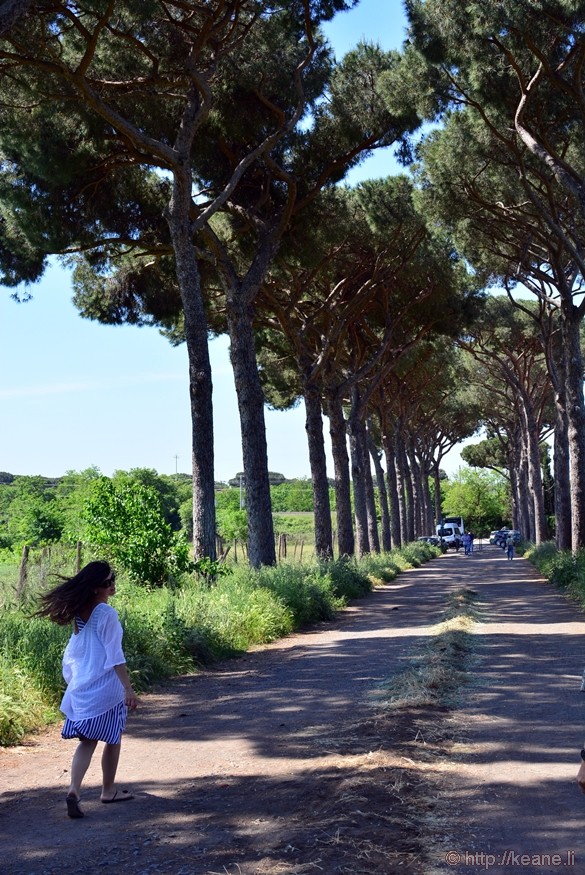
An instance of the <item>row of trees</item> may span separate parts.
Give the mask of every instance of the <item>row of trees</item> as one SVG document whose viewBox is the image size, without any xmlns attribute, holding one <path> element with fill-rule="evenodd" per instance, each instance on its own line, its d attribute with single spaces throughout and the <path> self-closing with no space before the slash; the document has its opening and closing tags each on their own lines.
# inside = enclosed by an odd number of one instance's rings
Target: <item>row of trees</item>
<svg viewBox="0 0 585 875">
<path fill-rule="evenodd" d="M 392 74 L 398 59 L 365 45 L 337 66 L 319 31 L 319 24 L 352 4 L 337 0 L 298 0 L 270 3 L 243 0 L 200 2 L 38 2 L 8 31 L 0 47 L 0 77 L 4 98 L 1 115 L 5 208 L 1 252 L 6 282 L 37 278 L 48 252 L 84 252 L 76 282 L 95 289 L 100 299 L 114 298 L 119 319 L 135 318 L 125 305 L 139 298 L 158 319 L 181 310 L 182 331 L 188 348 L 193 429 L 194 554 L 213 556 L 215 549 L 211 376 L 207 344 L 208 314 L 214 295 L 221 295 L 222 329 L 229 332 L 241 424 L 244 467 L 248 484 L 249 554 L 253 566 L 274 561 L 263 403 L 254 347 L 254 316 L 257 296 L 286 235 L 292 235 L 324 187 L 337 181 L 366 150 L 397 141 L 419 121 L 406 102 L 389 109 L 376 88 L 382 71 Z"/>
<path fill-rule="evenodd" d="M 504 452 L 511 477 L 520 476 L 516 498 L 519 520 L 528 518 L 537 541 L 546 535 L 539 470 L 539 430 L 554 429 L 554 461 L 556 534 L 559 547 L 577 549 L 585 544 L 585 419 L 581 333 L 585 302 L 583 298 L 585 219 L 585 171 L 583 77 L 585 4 L 581 2 L 499 2 L 459 4 L 451 0 L 414 0 L 408 4 L 413 36 L 407 53 L 433 88 L 434 114 L 442 126 L 428 137 L 420 152 L 418 191 L 428 215 L 435 218 L 485 283 L 499 283 L 522 313 L 517 319 L 533 322 L 531 349 L 516 349 L 516 364 L 497 365 L 493 357 L 483 362 L 493 380 L 498 367 L 507 402 L 518 414 L 491 427 L 495 435 L 505 440 Z M 518 286 L 534 297 L 534 307 L 518 299 Z M 483 346 L 489 327 L 484 319 L 477 345 Z M 525 381 L 518 372 L 523 366 L 532 372 Z"/>
<path fill-rule="evenodd" d="M 142 2 L 39 2 L 0 39 L 0 204 L 0 265 L 7 284 L 39 277 L 49 253 L 67 253 L 75 266 L 76 301 L 82 315 L 107 321 L 157 324 L 173 342 L 186 341 L 189 357 L 193 438 L 193 536 L 195 555 L 215 558 L 211 385 L 207 331 L 228 332 L 240 414 L 251 564 L 275 562 L 263 408 L 266 397 L 277 407 L 305 400 L 318 553 L 333 556 L 331 506 L 323 440 L 323 412 L 328 416 L 334 458 L 338 544 L 341 554 L 391 548 L 430 530 L 441 509 L 430 495 L 429 477 L 439 495 L 440 462 L 449 449 L 483 425 L 499 444 L 500 456 L 487 461 L 510 476 L 514 523 L 537 542 L 547 536 L 547 493 L 541 470 L 541 441 L 554 427 L 557 535 L 560 546 L 582 547 L 585 538 L 583 370 L 580 345 L 583 219 L 582 6 L 580 2 L 470 3 L 463 12 L 454 0 L 408 2 L 411 36 L 401 55 L 363 44 L 337 64 L 319 31 L 320 23 L 352 4 L 341 2 Z M 408 136 L 424 117 L 442 122 L 420 145 L 414 183 L 403 176 L 346 189 L 338 184 L 347 170 L 372 148 L 398 142 L 408 154 Z M 480 290 L 497 282 L 509 292 L 509 302 L 488 302 Z M 520 302 L 513 292 L 519 281 L 536 297 L 535 305 Z M 372 468 L 379 496 L 381 526 L 378 532 Z"/>
</svg>

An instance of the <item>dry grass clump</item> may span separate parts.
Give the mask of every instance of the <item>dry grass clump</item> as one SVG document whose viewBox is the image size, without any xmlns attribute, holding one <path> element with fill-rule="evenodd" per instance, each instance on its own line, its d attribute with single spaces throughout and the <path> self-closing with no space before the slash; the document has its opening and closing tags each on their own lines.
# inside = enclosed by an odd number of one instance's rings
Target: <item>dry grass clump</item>
<svg viewBox="0 0 585 875">
<path fill-rule="evenodd" d="M 384 707 L 394 708 L 415 707 L 433 705 L 452 706 L 461 687 L 468 683 L 473 656 L 474 643 L 472 634 L 476 619 L 475 603 L 477 599 L 477 592 L 466 587 L 452 593 L 443 619 L 435 628 L 426 646 L 412 658 L 410 666 L 404 671 L 392 678 L 379 689 L 378 694 Z"/>
</svg>

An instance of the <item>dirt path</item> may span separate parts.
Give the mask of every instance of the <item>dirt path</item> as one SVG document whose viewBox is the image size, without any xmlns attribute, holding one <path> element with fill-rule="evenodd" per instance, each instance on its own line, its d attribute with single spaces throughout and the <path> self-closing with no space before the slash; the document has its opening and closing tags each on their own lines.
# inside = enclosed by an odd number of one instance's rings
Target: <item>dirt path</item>
<svg viewBox="0 0 585 875">
<path fill-rule="evenodd" d="M 578 612 L 538 579 L 527 562 L 508 563 L 496 547 L 468 557 L 450 554 L 400 577 L 315 630 L 289 638 L 144 697 L 140 711 L 131 721 L 123 749 L 118 783 L 135 794 L 135 800 L 119 806 L 99 805 L 99 762 L 92 765 L 82 800 L 87 816 L 76 822 L 65 817 L 63 795 L 72 748 L 55 729 L 25 746 L 0 752 L 0 874 L 5 875 L 70 875 L 75 872 L 123 871 L 129 875 L 294 875 L 305 873 L 408 873 L 420 875 L 445 868 L 446 851 L 462 855 L 449 870 L 464 873 L 482 871 L 479 855 L 506 851 L 565 853 L 575 848 L 585 802 L 574 785 L 575 755 L 582 741 L 582 700 L 578 691 L 585 624 L 573 621 Z M 444 722 L 444 714 L 406 713 L 400 718 L 379 717 L 370 705 L 377 686 L 405 666 L 408 654 L 416 651 L 443 610 L 448 593 L 465 585 L 477 589 L 482 601 L 483 622 L 478 626 L 478 685 L 457 717 L 469 740 L 438 757 L 432 770 L 416 756 L 421 747 L 432 748 L 433 724 Z M 523 866 L 520 871 L 556 871 Z M 428 833 L 436 838 L 429 850 Z"/>
<path fill-rule="evenodd" d="M 445 808 L 445 838 L 435 855 L 440 868 L 463 875 L 482 872 L 498 875 L 505 873 L 585 872 L 583 832 L 585 825 L 585 799 L 575 782 L 585 731 L 585 694 L 579 691 L 581 673 L 585 664 L 585 624 L 582 613 L 554 589 L 542 581 L 533 567 L 522 559 L 509 563 L 496 547 L 473 556 L 473 585 L 481 600 L 481 622 L 477 629 L 477 686 L 461 709 L 450 717 L 464 741 L 452 746 L 453 761 L 441 775 Z"/>
</svg>

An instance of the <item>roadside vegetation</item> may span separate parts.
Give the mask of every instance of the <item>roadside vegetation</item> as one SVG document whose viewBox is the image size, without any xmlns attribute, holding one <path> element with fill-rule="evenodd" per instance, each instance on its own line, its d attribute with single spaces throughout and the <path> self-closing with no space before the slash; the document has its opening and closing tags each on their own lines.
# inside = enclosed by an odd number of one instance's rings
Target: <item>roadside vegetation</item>
<svg viewBox="0 0 585 875">
<path fill-rule="evenodd" d="M 128 574 L 120 576 L 114 603 L 125 630 L 125 652 L 136 689 L 144 690 L 154 683 L 242 653 L 254 645 L 270 642 L 308 624 L 329 619 L 351 600 L 365 595 L 376 585 L 393 579 L 405 568 L 416 566 L 439 554 L 435 548 L 419 543 L 385 554 L 371 555 L 359 560 L 339 560 L 304 564 L 288 562 L 255 570 L 243 565 L 213 579 L 213 583 L 197 573 L 184 574 L 180 581 L 155 587 L 139 585 Z M 27 589 L 19 603 L 16 597 L 16 580 L 4 577 L 0 597 L 0 745 L 17 744 L 25 735 L 59 718 L 58 707 L 62 693 L 61 656 L 70 631 L 33 616 L 39 590 Z M 69 573 L 62 563 L 45 568 L 44 586 L 51 585 L 53 572 Z"/>
<path fill-rule="evenodd" d="M 585 610 L 585 549 L 574 553 L 568 550 L 559 550 L 553 542 L 546 542 L 537 546 L 529 545 L 525 550 L 523 555 L 532 562 L 542 575 L 552 584 L 565 592 L 572 598 L 576 600 L 581 608 Z"/>
</svg>

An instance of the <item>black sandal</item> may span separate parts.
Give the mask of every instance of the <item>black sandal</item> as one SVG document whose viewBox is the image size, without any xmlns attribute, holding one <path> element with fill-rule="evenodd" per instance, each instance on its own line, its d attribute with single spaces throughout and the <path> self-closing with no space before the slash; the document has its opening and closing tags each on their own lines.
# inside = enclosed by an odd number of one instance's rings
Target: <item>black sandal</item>
<svg viewBox="0 0 585 875">
<path fill-rule="evenodd" d="M 84 817 L 84 813 L 81 809 L 79 804 L 79 800 L 73 795 L 69 795 L 66 797 L 67 813 L 70 818 L 76 819 Z"/>
</svg>

